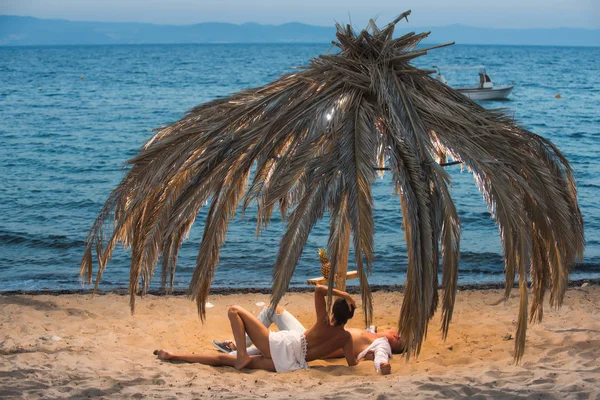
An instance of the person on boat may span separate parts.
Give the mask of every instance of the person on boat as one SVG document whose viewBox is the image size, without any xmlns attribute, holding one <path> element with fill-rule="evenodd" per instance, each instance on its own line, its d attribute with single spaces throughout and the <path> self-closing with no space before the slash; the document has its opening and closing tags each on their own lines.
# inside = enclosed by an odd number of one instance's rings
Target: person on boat
<svg viewBox="0 0 600 400">
<path fill-rule="evenodd" d="M 248 311 L 240 306 L 231 306 L 228 313 L 234 338 L 239 345 L 236 355 L 224 354 L 178 354 L 159 349 L 154 352 L 161 360 L 181 361 L 216 366 L 232 366 L 239 370 L 245 368 L 266 370 L 276 372 L 285 372 L 308 368 L 307 362 L 323 358 L 339 350 L 344 355 L 349 366 L 358 364 L 353 347 L 352 335 L 343 328 L 347 320 L 353 317 L 356 304 L 348 293 L 333 289 L 334 296 L 339 297 L 334 303 L 331 316 L 327 314 L 325 298 L 328 288 L 320 285 L 315 288 L 315 300 L 316 323 L 306 331 L 284 330 L 276 332 L 270 331 L 264 324 Z M 248 354 L 246 343 L 246 334 L 260 352 L 260 356 Z"/>
<path fill-rule="evenodd" d="M 493 86 L 491 79 L 487 73 L 483 71 L 479 73 L 479 83 L 478 88 L 481 89 L 494 87 Z"/>
<path fill-rule="evenodd" d="M 378 331 L 374 325 L 367 329 L 345 328 L 352 336 L 354 354 L 357 359 L 373 360 L 376 370 L 383 375 L 391 374 L 391 366 L 388 359 L 394 354 L 399 354 L 403 352 L 404 348 L 404 344 L 395 330 L 389 329 Z M 285 330 L 303 332 L 307 330 L 293 315 L 282 307 L 278 306 L 275 313 L 271 312 L 270 308 L 265 307 L 257 317 L 265 327 L 269 328 L 273 323 L 280 330 Z M 214 340 L 212 342 L 220 351 L 232 355 L 236 355 L 236 344 L 231 340 L 226 340 L 222 341 Z M 255 346 L 251 346 L 252 342 L 246 336 L 246 345 L 252 347 L 248 347 L 248 353 L 252 355 L 262 354 Z M 341 358 L 345 356 L 341 350 L 337 350 L 324 357 L 324 359 L 337 358 Z"/>
</svg>

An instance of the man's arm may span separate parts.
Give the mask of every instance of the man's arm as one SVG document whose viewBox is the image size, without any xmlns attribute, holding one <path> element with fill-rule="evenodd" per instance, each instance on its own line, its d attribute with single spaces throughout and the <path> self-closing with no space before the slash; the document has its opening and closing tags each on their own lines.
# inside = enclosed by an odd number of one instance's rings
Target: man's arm
<svg viewBox="0 0 600 400">
<path fill-rule="evenodd" d="M 315 294 L 314 298 L 315 302 L 315 308 L 317 319 L 320 322 L 326 320 L 328 316 L 327 313 L 325 296 L 327 292 L 327 287 L 320 285 L 316 285 L 315 290 Z"/>
<path fill-rule="evenodd" d="M 383 375 L 387 375 L 391 373 L 391 366 L 389 362 L 389 357 L 387 353 L 380 349 L 375 351 L 371 350 L 364 356 L 363 360 L 372 360 L 377 371 Z"/>
<path fill-rule="evenodd" d="M 316 285 L 315 290 L 315 308 L 317 319 L 318 321 L 322 321 L 327 320 L 328 316 L 326 308 L 326 303 L 325 296 L 327 295 L 328 287 L 323 285 Z M 353 307 L 356 308 L 356 303 L 348 293 L 336 289 L 332 289 L 333 295 L 339 297 L 344 298 L 347 303 L 349 307 Z"/>
<path fill-rule="evenodd" d="M 327 294 L 328 288 L 327 286 L 318 284 L 315 288 L 315 304 L 318 298 L 322 302 L 318 303 L 321 304 L 325 307 L 325 301 L 324 299 Z M 354 300 L 348 293 L 334 288 L 332 289 L 332 293 L 334 296 L 344 298 L 350 307 L 351 306 L 356 307 L 356 304 Z"/>
<path fill-rule="evenodd" d="M 374 365 L 377 371 L 384 375 L 391 373 L 391 366 L 389 363 L 389 358 L 392 354 L 391 345 L 386 337 L 381 337 L 376 339 L 364 350 L 356 357 L 359 359 L 374 360 Z"/>
</svg>

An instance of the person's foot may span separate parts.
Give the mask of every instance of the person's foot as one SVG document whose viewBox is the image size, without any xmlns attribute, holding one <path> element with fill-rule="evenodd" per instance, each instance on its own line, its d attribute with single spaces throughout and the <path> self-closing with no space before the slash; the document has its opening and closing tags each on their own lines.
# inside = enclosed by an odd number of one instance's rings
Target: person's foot
<svg viewBox="0 0 600 400">
<path fill-rule="evenodd" d="M 241 370 L 247 366 L 251 361 L 251 360 L 250 356 L 246 353 L 245 355 L 242 355 L 238 352 L 236 360 L 234 365 L 235 369 L 240 370 Z"/>
<path fill-rule="evenodd" d="M 173 354 L 164 350 L 160 349 L 162 350 L 156 350 L 155 349 L 154 354 L 158 356 L 158 359 L 163 360 L 170 360 L 173 356 Z"/>
</svg>

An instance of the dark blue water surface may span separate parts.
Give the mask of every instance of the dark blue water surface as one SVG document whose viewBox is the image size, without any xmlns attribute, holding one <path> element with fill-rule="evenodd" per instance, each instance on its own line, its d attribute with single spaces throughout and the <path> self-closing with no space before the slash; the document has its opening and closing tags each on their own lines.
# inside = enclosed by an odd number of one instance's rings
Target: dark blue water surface
<svg viewBox="0 0 600 400">
<path fill-rule="evenodd" d="M 122 165 L 152 136 L 152 129 L 179 119 L 185 111 L 198 104 L 250 87 L 262 85 L 330 48 L 325 44 L 197 45 L 91 46 L 0 48 L 0 290 L 79 289 L 78 269 L 86 234 L 109 193 L 123 177 Z M 435 51 L 415 62 L 420 66 L 485 64 L 495 83 L 516 82 L 510 101 L 483 103 L 490 108 L 504 107 L 523 125 L 556 143 L 572 163 L 579 188 L 579 202 L 584 216 L 587 245 L 583 264 L 574 269 L 573 278 L 600 278 L 600 48 L 567 48 L 500 46 L 455 46 Z M 454 185 L 453 194 L 462 222 L 460 277 L 461 283 L 498 282 L 504 280 L 499 234 L 469 173 L 450 166 Z M 213 287 L 269 287 L 271 272 L 283 227 L 276 214 L 270 228 L 260 237 L 255 239 L 255 216 L 251 211 L 231 224 Z M 371 282 L 375 284 L 403 284 L 407 264 L 398 197 L 392 195 L 389 174 L 374 184 L 376 240 L 376 259 Z M 302 285 L 308 277 L 320 275 L 316 249 L 326 246 L 329 226 L 325 220 L 314 229 L 293 279 L 293 285 Z M 176 286 L 183 289 L 189 284 L 203 228 L 204 210 L 180 253 Z M 124 287 L 128 281 L 129 252 L 118 248 L 106 271 L 100 288 Z M 453 84 L 475 83 L 477 70 L 448 71 L 446 75 Z"/>
</svg>

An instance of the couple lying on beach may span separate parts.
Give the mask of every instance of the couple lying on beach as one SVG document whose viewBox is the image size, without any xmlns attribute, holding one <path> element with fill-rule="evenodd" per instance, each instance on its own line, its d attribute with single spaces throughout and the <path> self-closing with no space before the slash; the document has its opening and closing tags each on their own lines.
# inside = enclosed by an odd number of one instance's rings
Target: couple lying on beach
<svg viewBox="0 0 600 400">
<path fill-rule="evenodd" d="M 333 305 L 331 318 L 327 313 L 325 298 L 328 290 L 326 286 L 318 285 L 315 289 L 315 308 L 317 320 L 313 326 L 307 330 L 288 312 L 279 306 L 275 311 L 267 307 L 256 317 L 240 306 L 232 306 L 228 313 L 235 342 L 238 347 L 229 349 L 221 347 L 223 351 L 232 350 L 227 354 L 176 354 L 161 350 L 155 352 L 161 360 L 181 361 L 216 366 L 232 366 L 239 370 L 243 368 L 260 369 L 276 372 L 285 372 L 308 368 L 307 362 L 318 359 L 345 358 L 349 366 L 354 366 L 362 359 L 373 359 L 376 369 L 383 374 L 388 374 L 392 371 L 388 360 L 392 353 L 401 353 L 403 349 L 402 343 L 397 333 L 392 330 L 377 332 L 345 327 L 346 321 L 354 316 L 355 303 L 348 293 L 333 289 L 334 296 L 339 297 Z M 278 332 L 269 331 L 269 327 L 273 322 L 279 328 Z"/>
</svg>

